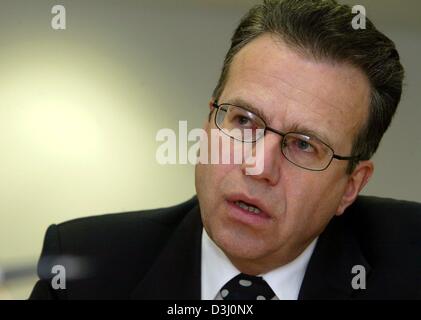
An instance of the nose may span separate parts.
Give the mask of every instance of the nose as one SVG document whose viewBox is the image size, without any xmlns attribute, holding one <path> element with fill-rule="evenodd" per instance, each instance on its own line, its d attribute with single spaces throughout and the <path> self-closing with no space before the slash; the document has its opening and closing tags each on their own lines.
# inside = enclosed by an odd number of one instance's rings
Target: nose
<svg viewBox="0 0 421 320">
<path fill-rule="evenodd" d="M 282 137 L 272 134 L 267 134 L 255 143 L 253 159 L 249 159 L 243 162 L 241 167 L 243 174 L 248 175 L 256 180 L 264 181 L 270 185 L 275 185 L 279 182 L 280 176 L 280 170 L 282 158 L 280 147 Z M 250 167 L 253 167 L 252 174 L 250 174 Z"/>
</svg>

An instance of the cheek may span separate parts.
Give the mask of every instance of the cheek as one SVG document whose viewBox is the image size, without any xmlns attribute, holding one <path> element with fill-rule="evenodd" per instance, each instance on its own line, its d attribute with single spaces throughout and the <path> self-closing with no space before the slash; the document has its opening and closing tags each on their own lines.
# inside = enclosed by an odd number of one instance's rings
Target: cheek
<svg viewBox="0 0 421 320">
<path fill-rule="evenodd" d="M 310 176 L 297 176 L 285 181 L 285 197 L 287 205 L 287 214 L 291 222 L 299 229 L 300 225 L 318 229 L 322 227 L 334 216 L 339 205 L 345 188 L 345 182 L 340 178 L 325 174 L 315 173 L 310 173 Z"/>
<path fill-rule="evenodd" d="M 228 165 L 197 164 L 196 169 L 196 181 L 197 187 L 210 191 L 213 190 L 218 190 L 223 183 L 223 181 L 229 174 L 232 170 L 234 166 Z"/>
<path fill-rule="evenodd" d="M 200 176 L 200 181 L 202 188 L 211 189 L 211 188 L 216 189 L 222 185 L 224 180 L 228 179 L 229 173 L 240 166 L 234 160 L 234 153 L 239 151 L 237 149 L 239 144 L 234 144 L 232 140 L 227 136 L 223 134 L 217 129 L 208 127 L 207 130 L 207 137 L 205 137 L 206 141 L 201 141 L 201 150 L 206 150 L 200 159 L 205 163 L 197 164 L 196 175 Z"/>
<path fill-rule="evenodd" d="M 226 228 L 227 228 L 224 217 L 224 194 L 230 187 L 229 178 L 232 165 L 210 165 L 198 164 L 196 167 L 196 190 L 201 210 L 202 222 L 206 230 L 213 240 L 214 239 L 225 238 Z"/>
<path fill-rule="evenodd" d="M 217 212 L 217 204 L 221 203 L 224 194 L 230 186 L 229 185 L 230 178 L 233 167 L 234 166 L 228 165 L 197 164 L 195 170 L 195 182 L 198 199 L 202 208 L 206 215 L 210 212 Z"/>
</svg>

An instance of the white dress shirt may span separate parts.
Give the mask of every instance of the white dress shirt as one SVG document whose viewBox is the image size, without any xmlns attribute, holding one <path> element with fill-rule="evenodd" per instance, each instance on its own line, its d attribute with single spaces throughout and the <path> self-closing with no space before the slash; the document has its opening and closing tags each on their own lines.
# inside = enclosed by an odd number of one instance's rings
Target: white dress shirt
<svg viewBox="0 0 421 320">
<path fill-rule="evenodd" d="M 201 296 L 202 300 L 214 300 L 220 298 L 219 291 L 226 283 L 241 272 L 234 266 L 224 253 L 214 242 L 208 235 L 203 227 L 202 237 L 201 274 Z M 279 300 L 297 300 L 298 296 L 307 266 L 316 244 L 317 237 L 297 258 L 289 263 L 267 273 L 259 275 L 267 282 L 276 295 Z"/>
</svg>

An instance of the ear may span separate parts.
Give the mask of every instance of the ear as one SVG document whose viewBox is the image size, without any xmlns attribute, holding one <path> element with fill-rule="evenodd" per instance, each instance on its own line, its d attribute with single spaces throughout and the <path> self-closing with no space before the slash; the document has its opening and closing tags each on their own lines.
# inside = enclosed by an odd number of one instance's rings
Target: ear
<svg viewBox="0 0 421 320">
<path fill-rule="evenodd" d="M 215 101 L 215 99 L 216 98 L 212 97 L 209 102 L 209 106 L 211 113 L 213 111 L 214 107 L 213 105 Z"/>
<path fill-rule="evenodd" d="M 203 129 L 206 130 L 209 128 L 210 123 L 212 116 L 212 112 L 214 111 L 215 107 L 214 108 L 213 104 L 215 100 L 212 96 L 208 104 L 209 110 L 208 119 L 204 121 L 203 125 Z"/>
<path fill-rule="evenodd" d="M 339 206 L 337 210 L 336 215 L 342 215 L 346 208 L 354 202 L 357 197 L 359 193 L 365 186 L 368 182 L 373 173 L 374 169 L 374 164 L 370 159 L 365 161 L 361 161 L 356 167 L 353 172 L 349 175 L 347 184 Z"/>
<path fill-rule="evenodd" d="M 208 105 L 210 110 L 209 113 L 208 117 L 208 121 L 212 120 L 211 119 L 212 113 L 213 112 L 215 108 L 213 104 L 214 104 L 215 100 L 212 96 L 212 98 L 210 100 Z"/>
</svg>

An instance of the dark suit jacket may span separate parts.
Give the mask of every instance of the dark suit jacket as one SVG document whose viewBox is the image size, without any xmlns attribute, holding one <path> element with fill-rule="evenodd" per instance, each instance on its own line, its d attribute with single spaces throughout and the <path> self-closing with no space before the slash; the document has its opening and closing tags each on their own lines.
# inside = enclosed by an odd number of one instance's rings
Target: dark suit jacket
<svg viewBox="0 0 421 320">
<path fill-rule="evenodd" d="M 38 270 L 40 280 L 36 283 L 30 299 L 201 299 L 201 240 L 202 226 L 197 198 L 193 197 L 189 201 L 173 207 L 144 211 L 105 215 L 79 219 L 48 227 Z M 308 265 L 299 295 L 300 299 L 421 299 L 421 204 L 382 198 L 360 196 L 342 216 L 333 218 L 321 235 Z M 52 268 L 56 263 L 66 267 L 66 289 L 53 290 L 51 283 L 53 277 Z M 366 273 L 366 289 L 353 290 L 351 283 L 355 275 L 351 271 L 354 265 L 364 266 Z"/>
</svg>

